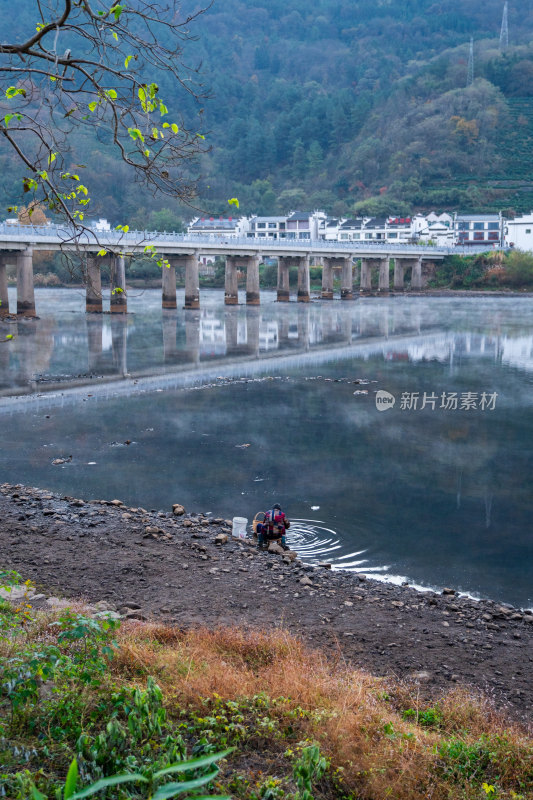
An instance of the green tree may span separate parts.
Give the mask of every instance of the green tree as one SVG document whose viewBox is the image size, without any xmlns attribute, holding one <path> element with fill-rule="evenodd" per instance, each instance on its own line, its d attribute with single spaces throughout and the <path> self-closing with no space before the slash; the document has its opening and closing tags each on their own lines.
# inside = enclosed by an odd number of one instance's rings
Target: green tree
<svg viewBox="0 0 533 800">
<path fill-rule="evenodd" d="M 294 145 L 292 159 L 292 172 L 295 179 L 299 179 L 305 177 L 307 165 L 306 151 L 302 139 L 298 139 Z"/>
<path fill-rule="evenodd" d="M 194 93 L 190 73 L 183 60 L 183 43 L 189 37 L 187 24 L 179 14 L 176 2 L 172 0 L 166 14 L 158 14 L 158 3 L 145 0 L 121 4 L 112 0 L 40 0 L 32 4 L 33 14 L 24 16 L 25 27 L 18 35 L 0 45 L 0 70 L 3 98 L 0 131 L 24 171 L 21 189 L 33 199 L 43 201 L 48 208 L 77 228 L 82 227 L 90 201 L 90 178 L 84 179 L 81 165 L 71 166 L 69 144 L 75 132 L 84 128 L 103 138 L 137 181 L 157 192 L 189 202 L 194 193 L 194 182 L 184 165 L 205 148 L 197 127 L 190 129 L 176 108 L 169 109 L 160 82 L 168 83 L 170 76 L 187 93 Z"/>
<path fill-rule="evenodd" d="M 308 166 L 311 172 L 316 172 L 320 170 L 323 164 L 323 153 L 322 148 L 318 142 L 315 140 L 312 141 L 308 151 L 307 158 Z"/>
</svg>

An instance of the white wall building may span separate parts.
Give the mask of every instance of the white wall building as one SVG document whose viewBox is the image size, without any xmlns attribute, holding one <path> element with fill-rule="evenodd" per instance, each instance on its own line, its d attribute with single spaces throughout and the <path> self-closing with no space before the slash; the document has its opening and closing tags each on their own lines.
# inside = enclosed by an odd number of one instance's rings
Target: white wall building
<svg viewBox="0 0 533 800">
<path fill-rule="evenodd" d="M 238 238 L 245 237 L 249 229 L 249 221 L 247 217 L 234 218 L 214 217 L 197 217 L 191 221 L 187 229 L 187 234 L 195 236 L 211 236 L 219 238 Z"/>
<path fill-rule="evenodd" d="M 506 246 L 512 247 L 527 252 L 533 252 L 533 212 L 516 218 L 512 220 L 506 220 L 504 226 L 504 241 Z"/>
</svg>

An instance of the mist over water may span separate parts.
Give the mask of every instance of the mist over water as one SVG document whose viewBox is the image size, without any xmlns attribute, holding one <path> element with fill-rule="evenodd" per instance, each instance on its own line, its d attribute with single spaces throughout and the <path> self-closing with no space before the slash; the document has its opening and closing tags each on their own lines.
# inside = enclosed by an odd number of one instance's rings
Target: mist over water
<svg viewBox="0 0 533 800">
<path fill-rule="evenodd" d="M 130 505 L 170 509 L 173 502 L 216 515 L 249 517 L 279 501 L 294 522 L 288 539 L 306 560 L 329 560 L 335 568 L 358 570 L 377 577 L 437 587 L 445 585 L 522 606 L 533 605 L 531 521 L 533 517 L 533 301 L 529 298 L 372 298 L 345 303 L 275 304 L 273 293 L 263 293 L 261 308 L 224 308 L 222 292 L 203 292 L 199 312 L 161 312 L 159 290 L 128 297 L 130 313 L 125 319 L 83 314 L 84 296 L 73 290 L 37 290 L 39 320 L 13 323 L 14 342 L 0 350 L 1 481 L 25 483 L 84 498 L 117 497 Z M 395 405 L 385 412 L 376 409 L 375 391 L 393 394 Z M 458 395 L 458 409 L 440 407 L 453 392 Z M 475 396 L 475 407 L 460 409 L 462 396 Z M 70 456 L 73 461 L 53 467 L 52 459 Z M 80 385 L 70 389 L 71 377 Z"/>
</svg>

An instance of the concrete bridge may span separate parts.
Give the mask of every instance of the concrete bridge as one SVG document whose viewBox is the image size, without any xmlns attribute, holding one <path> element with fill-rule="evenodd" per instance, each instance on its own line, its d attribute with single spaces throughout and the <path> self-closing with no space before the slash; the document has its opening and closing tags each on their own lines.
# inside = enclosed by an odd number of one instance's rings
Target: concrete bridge
<svg viewBox="0 0 533 800">
<path fill-rule="evenodd" d="M 81 256 L 86 287 L 86 312 L 102 313 L 101 265 L 107 260 L 111 278 L 111 313 L 127 313 L 126 258 L 143 255 L 148 246 L 169 261 L 170 266 L 162 269 L 162 308 L 176 308 L 176 267 L 185 268 L 185 309 L 200 308 L 198 255 L 218 255 L 225 258 L 225 304 L 238 305 L 238 271 L 246 271 L 246 303 L 254 306 L 260 304 L 259 265 L 263 257 L 275 257 L 278 263 L 277 300 L 284 303 L 290 301 L 289 268 L 295 265 L 298 269 L 297 302 L 310 302 L 310 263 L 312 258 L 323 265 L 321 298 L 328 300 L 334 297 L 334 270 L 340 271 L 341 279 L 340 299 L 349 301 L 354 297 L 354 263 L 360 261 L 359 286 L 355 288 L 357 296 L 376 292 L 384 295 L 390 292 L 390 263 L 394 261 L 393 292 L 403 292 L 405 271 L 411 270 L 411 290 L 422 290 L 422 268 L 424 262 L 434 263 L 450 254 L 473 254 L 486 251 L 484 247 L 454 248 L 382 242 L 350 241 L 337 242 L 289 239 L 283 240 L 187 236 L 179 234 L 136 231 L 106 231 L 88 230 L 78 235 L 70 228 L 59 226 L 27 226 L 2 223 L 0 227 L 0 314 L 9 313 L 6 266 L 15 263 L 17 274 L 17 315 L 35 316 L 33 268 L 33 252 L 38 251 L 71 251 Z M 372 286 L 372 267 L 378 274 L 378 286 Z M 106 249 L 106 256 L 96 255 Z"/>
</svg>

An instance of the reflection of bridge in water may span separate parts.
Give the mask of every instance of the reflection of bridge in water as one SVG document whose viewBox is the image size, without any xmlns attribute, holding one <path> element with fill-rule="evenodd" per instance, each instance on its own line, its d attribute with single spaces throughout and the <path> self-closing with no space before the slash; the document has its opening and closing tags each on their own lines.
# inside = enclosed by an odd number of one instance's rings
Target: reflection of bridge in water
<svg viewBox="0 0 533 800">
<path fill-rule="evenodd" d="M 264 315 L 258 308 L 202 309 L 193 314 L 180 315 L 171 311 L 163 311 L 162 320 L 163 364 L 169 367 L 231 363 L 243 360 L 275 361 L 282 356 L 295 356 L 349 346 L 364 341 L 384 339 L 420 333 L 423 325 L 427 329 L 435 329 L 422 313 L 401 313 L 399 309 L 386 308 L 380 313 L 368 313 L 367 308 L 350 314 L 336 313 L 331 309 L 300 306 L 291 314 L 279 316 Z M 128 374 L 127 355 L 128 336 L 133 336 L 133 327 L 123 318 L 114 317 L 110 319 L 114 367 L 122 374 Z M 103 331 L 102 317 L 87 317 L 90 370 L 98 370 L 98 360 L 102 353 L 101 344 Z M 154 370 L 147 368 L 143 374 L 148 374 Z"/>
<path fill-rule="evenodd" d="M 152 385 L 160 379 L 192 384 L 223 375 L 252 374 L 352 358 L 366 359 L 376 357 L 391 362 L 437 361 L 452 366 L 470 358 L 492 360 L 533 372 L 533 337 L 517 330 L 515 337 L 500 333 L 447 332 L 436 326 L 431 306 L 392 301 L 374 305 L 358 304 L 354 306 L 318 304 L 280 308 L 272 304 L 263 308 L 213 306 L 187 313 L 167 309 L 148 321 L 140 315 L 88 315 L 70 328 L 63 321 L 52 316 L 31 322 L 13 322 L 11 330 L 15 337 L 9 346 L 0 349 L 0 395 L 18 395 L 69 389 L 69 385 L 115 383 L 124 377 L 130 383 L 149 378 Z"/>
</svg>

